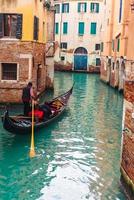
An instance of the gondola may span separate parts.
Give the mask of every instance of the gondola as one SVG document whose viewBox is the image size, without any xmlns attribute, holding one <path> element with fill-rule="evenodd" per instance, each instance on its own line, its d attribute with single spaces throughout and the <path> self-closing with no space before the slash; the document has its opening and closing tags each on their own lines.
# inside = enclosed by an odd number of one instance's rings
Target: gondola
<svg viewBox="0 0 134 200">
<path fill-rule="evenodd" d="M 51 115 L 43 118 L 43 120 L 41 120 L 35 119 L 34 124 L 34 129 L 35 131 L 38 130 L 51 122 L 57 118 L 62 114 L 66 107 L 73 90 L 73 85 L 72 88 L 70 90 L 63 94 L 55 98 L 48 102 L 44 102 L 43 104 L 39 105 L 40 107 L 43 105 L 47 105 L 51 110 Z M 9 116 L 9 112 L 7 108 L 3 116 L 2 117 L 2 121 L 4 129 L 5 129 L 9 132 L 16 134 L 26 134 L 31 133 L 32 125 L 32 119 L 29 117 L 25 117 L 25 116 L 21 114 L 16 116 Z"/>
</svg>

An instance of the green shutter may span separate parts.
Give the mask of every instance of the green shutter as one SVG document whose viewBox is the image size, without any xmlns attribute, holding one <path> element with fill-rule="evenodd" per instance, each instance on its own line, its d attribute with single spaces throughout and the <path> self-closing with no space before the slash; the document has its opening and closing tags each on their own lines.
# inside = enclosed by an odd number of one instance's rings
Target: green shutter
<svg viewBox="0 0 134 200">
<path fill-rule="evenodd" d="M 99 3 L 96 3 L 96 12 L 99 13 Z"/>
<path fill-rule="evenodd" d="M 96 35 L 96 30 L 97 24 L 93 22 L 91 22 L 91 28 L 90 33 L 94 35 L 95 33 Z"/>
<path fill-rule="evenodd" d="M 87 3 L 85 3 L 85 13 L 87 10 Z"/>
<path fill-rule="evenodd" d="M 62 4 L 62 13 L 69 13 L 69 3 L 64 3 L 66 4 Z"/>
<path fill-rule="evenodd" d="M 120 39 L 118 39 L 117 42 L 117 52 L 121 51 L 120 50 Z"/>
<path fill-rule="evenodd" d="M 94 3 L 91 3 L 90 6 L 90 11 L 92 12 L 94 9 Z"/>
<path fill-rule="evenodd" d="M 69 2 L 67 5 L 67 13 L 69 13 Z"/>
<path fill-rule="evenodd" d="M 79 30 L 78 31 L 79 35 L 83 35 L 84 33 L 84 22 L 79 22 Z"/>
<path fill-rule="evenodd" d="M 67 34 L 68 28 L 68 24 L 69 23 L 65 22 L 63 24 L 63 34 Z"/>
<path fill-rule="evenodd" d="M 59 30 L 59 23 L 55 23 L 55 34 L 58 34 Z"/>
<path fill-rule="evenodd" d="M 78 12 L 80 12 L 80 7 L 81 3 L 78 3 Z"/>
</svg>

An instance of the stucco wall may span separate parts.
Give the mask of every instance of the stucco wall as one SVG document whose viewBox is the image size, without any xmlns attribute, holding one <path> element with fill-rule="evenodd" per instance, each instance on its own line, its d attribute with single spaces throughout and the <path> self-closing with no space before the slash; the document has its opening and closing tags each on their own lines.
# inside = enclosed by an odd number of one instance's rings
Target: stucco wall
<svg viewBox="0 0 134 200">
<path fill-rule="evenodd" d="M 103 8 L 102 3 L 102 1 L 97 1 L 95 2 L 100 2 L 100 8 L 99 13 L 91 13 L 90 10 L 90 1 L 84 1 L 87 2 L 87 12 L 85 13 L 78 13 L 78 2 L 81 2 L 79 1 L 68 1 L 70 5 L 69 9 L 69 13 L 56 13 L 55 18 L 55 22 L 59 22 L 59 30 L 61 33 L 55 35 L 55 41 L 57 41 L 60 45 L 60 42 L 67 42 L 68 46 L 67 51 L 63 51 L 58 48 L 56 49 L 55 56 L 55 62 L 59 62 L 60 60 L 60 56 L 65 56 L 65 59 L 64 64 L 70 63 L 73 67 L 74 58 L 73 57 L 75 49 L 79 47 L 83 47 L 87 49 L 88 53 L 88 68 L 90 64 L 91 65 L 95 65 L 96 61 L 97 60 L 95 59 L 100 57 L 98 53 L 96 52 L 95 51 L 95 44 L 101 43 L 100 42 L 100 38 L 101 20 L 101 16 Z M 80 22 L 84 22 L 85 24 L 85 31 L 83 36 L 79 36 L 78 33 L 78 23 Z M 90 32 L 90 26 L 91 22 L 96 22 L 97 24 L 97 34 L 95 35 L 91 35 Z M 61 28 L 61 21 L 64 22 L 68 22 L 68 33 L 64 35 L 62 32 L 63 25 Z M 56 1 L 55 4 L 59 4 L 61 5 L 60 1 Z"/>
<path fill-rule="evenodd" d="M 43 36 L 43 28 L 45 29 L 43 26 L 43 22 L 44 22 L 46 26 L 46 10 L 43 6 L 43 3 L 39 1 L 34 0 L 36 1 L 28 0 L 30 1 L 24 0 L 12 0 L 14 1 L 8 0 L 4 0 L 0 1 L 0 13 L 11 13 L 22 14 L 23 16 L 23 23 L 22 32 L 23 32 L 22 36 L 22 40 L 25 41 L 33 41 L 33 36 L 34 18 L 35 14 L 39 19 L 39 35 L 38 42 L 47 42 L 44 40 L 46 40 Z M 47 31 L 46 33 L 44 29 L 45 35 L 46 36 Z"/>
</svg>

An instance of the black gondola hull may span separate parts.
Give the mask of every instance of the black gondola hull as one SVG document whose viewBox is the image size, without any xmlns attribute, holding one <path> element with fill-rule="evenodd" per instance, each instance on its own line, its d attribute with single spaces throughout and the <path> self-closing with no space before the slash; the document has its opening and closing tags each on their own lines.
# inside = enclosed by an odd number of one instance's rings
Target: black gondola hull
<svg viewBox="0 0 134 200">
<path fill-rule="evenodd" d="M 2 121 L 4 129 L 5 129 L 9 132 L 16 134 L 26 134 L 31 133 L 32 125 L 30 120 L 21 118 L 22 117 L 17 118 L 17 116 L 16 115 L 16 119 L 12 117 L 9 116 L 8 110 L 7 109 L 2 118 Z M 43 121 L 38 122 L 34 122 L 34 130 L 36 131 L 44 127 L 55 120 L 57 118 L 62 114 L 66 107 L 69 99 L 72 93 L 73 87 L 69 90 L 69 91 L 60 96 L 53 99 L 52 101 L 46 103 L 49 103 L 50 107 L 53 105 L 56 105 L 55 102 L 61 102 L 61 106 L 59 110 L 58 108 L 57 111 L 51 116 Z"/>
</svg>

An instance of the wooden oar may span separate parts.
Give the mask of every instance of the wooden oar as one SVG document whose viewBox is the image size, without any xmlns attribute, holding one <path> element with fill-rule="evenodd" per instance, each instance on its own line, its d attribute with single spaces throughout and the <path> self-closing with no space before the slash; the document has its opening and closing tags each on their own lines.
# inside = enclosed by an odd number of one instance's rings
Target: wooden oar
<svg viewBox="0 0 134 200">
<path fill-rule="evenodd" d="M 34 100 L 32 100 L 32 127 L 31 140 L 31 144 L 29 156 L 32 158 L 33 157 L 35 157 L 35 153 L 34 144 Z"/>
</svg>

